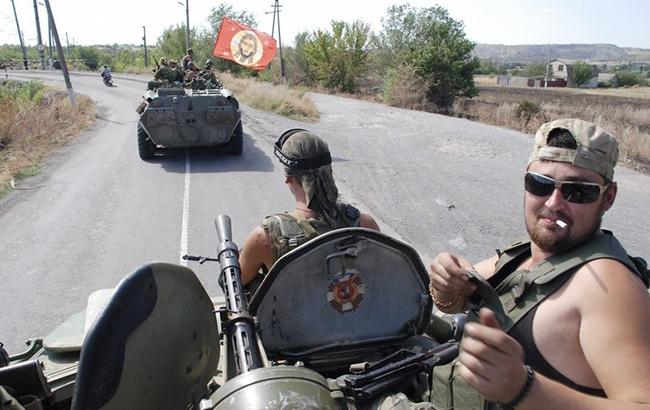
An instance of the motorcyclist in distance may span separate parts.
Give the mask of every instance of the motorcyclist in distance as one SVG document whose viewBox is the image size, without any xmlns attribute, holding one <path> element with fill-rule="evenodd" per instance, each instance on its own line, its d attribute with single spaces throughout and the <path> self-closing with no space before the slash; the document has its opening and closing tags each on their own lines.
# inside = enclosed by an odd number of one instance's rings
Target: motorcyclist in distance
<svg viewBox="0 0 650 410">
<path fill-rule="evenodd" d="M 112 86 L 113 85 L 112 80 L 112 74 L 110 68 L 106 65 L 105 64 L 101 73 L 101 76 L 103 79 L 104 84 L 108 86 Z"/>
<path fill-rule="evenodd" d="M 101 73 L 101 77 L 105 79 L 108 77 L 108 78 L 112 77 L 112 74 L 110 68 L 106 65 L 104 65 Z"/>
</svg>

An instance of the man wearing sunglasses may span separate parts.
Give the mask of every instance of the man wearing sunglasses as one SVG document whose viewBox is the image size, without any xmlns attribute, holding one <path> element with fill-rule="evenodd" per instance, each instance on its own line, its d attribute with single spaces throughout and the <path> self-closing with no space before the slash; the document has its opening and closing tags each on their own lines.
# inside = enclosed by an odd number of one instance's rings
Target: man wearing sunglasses
<svg viewBox="0 0 650 410">
<path fill-rule="evenodd" d="M 527 171 L 523 177 L 525 223 L 529 235 L 498 251 L 496 256 L 474 265 L 464 258 L 446 253 L 439 254 L 430 266 L 431 291 L 437 307 L 444 312 L 459 312 L 469 307 L 471 316 L 474 297 L 468 298 L 483 281 L 471 279 L 467 272 L 473 270 L 485 278 L 498 296 L 498 306 L 474 312 L 476 321 L 466 326 L 458 362 L 450 371 L 461 378 L 445 377 L 454 381 L 453 394 L 457 403 L 500 402 L 504 408 L 534 409 L 650 409 L 650 297 L 647 290 L 649 280 L 645 260 L 630 257 L 612 233 L 600 229 L 603 214 L 613 205 L 617 192 L 613 171 L 618 158 L 618 146 L 614 137 L 597 125 L 577 119 L 561 119 L 542 125 L 537 132 Z"/>
<path fill-rule="evenodd" d="M 379 230 L 377 223 L 370 215 L 360 212 L 351 205 L 340 202 L 331 167 L 331 157 L 327 143 L 315 134 L 303 129 L 289 129 L 281 135 L 274 146 L 274 154 L 284 167 L 285 181 L 295 199 L 295 207 L 293 211 L 272 215 L 264 219 L 262 225 L 254 229 L 245 241 L 239 259 L 243 283 L 247 284 L 255 279 L 259 282 L 264 276 L 257 273 L 270 269 L 274 262 L 288 252 L 320 234 L 339 228 L 359 226 L 372 229 Z"/>
</svg>

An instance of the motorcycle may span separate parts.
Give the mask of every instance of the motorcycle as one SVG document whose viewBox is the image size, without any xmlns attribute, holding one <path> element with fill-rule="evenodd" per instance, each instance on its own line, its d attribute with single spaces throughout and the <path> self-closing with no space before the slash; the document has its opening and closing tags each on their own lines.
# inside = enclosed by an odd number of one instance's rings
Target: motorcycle
<svg viewBox="0 0 650 410">
<path fill-rule="evenodd" d="M 108 72 L 101 73 L 101 77 L 102 75 L 104 85 L 105 85 L 109 87 L 113 87 L 112 75 L 109 70 Z"/>
<path fill-rule="evenodd" d="M 218 262 L 217 278 L 224 296 L 209 297 L 196 275 L 188 267 L 160 262 L 148 263 L 123 279 L 114 289 L 95 291 L 89 298 L 87 308 L 69 318 L 44 339 L 30 339 L 27 351 L 7 358 L 8 364 L 0 368 L 0 386 L 28 408 L 55 409 L 120 409 L 124 408 L 189 409 L 294 408 L 323 409 L 371 409 L 396 392 L 414 402 L 428 402 L 432 393 L 427 377 L 435 366 L 445 364 L 456 358 L 463 325 L 463 314 L 448 318 L 432 314 L 427 271 L 414 248 L 377 231 L 360 228 L 345 228 L 323 234 L 281 257 L 249 296 L 241 282 L 237 247 L 232 240 L 230 218 L 222 214 L 215 221 L 218 237 L 217 257 L 185 256 L 186 260 L 201 263 Z"/>
</svg>

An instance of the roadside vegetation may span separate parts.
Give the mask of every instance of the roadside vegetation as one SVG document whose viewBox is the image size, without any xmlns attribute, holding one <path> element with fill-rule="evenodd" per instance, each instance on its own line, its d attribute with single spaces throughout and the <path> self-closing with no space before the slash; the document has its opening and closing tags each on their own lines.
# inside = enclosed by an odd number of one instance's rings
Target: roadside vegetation
<svg viewBox="0 0 650 410">
<path fill-rule="evenodd" d="M 245 78 L 237 77 L 229 73 L 225 72 L 220 74 L 220 79 L 230 91 L 232 91 L 238 100 L 249 106 L 263 111 L 272 112 L 300 121 L 311 122 L 315 121 L 319 118 L 319 114 L 313 102 L 306 95 L 308 90 L 303 87 L 291 87 L 281 84 L 275 85 L 269 82 L 260 80 L 255 78 Z"/>
<path fill-rule="evenodd" d="M 544 122 L 563 117 L 578 118 L 597 123 L 618 137 L 620 148 L 620 161 L 638 170 L 650 172 L 650 88 L 632 88 L 627 90 L 634 98 L 626 97 L 624 90 L 619 89 L 617 93 L 612 93 L 613 89 L 599 90 L 520 88 L 513 87 L 481 86 L 479 96 L 472 99 L 458 99 L 453 109 L 456 115 L 476 121 L 513 129 L 532 134 Z"/>
<path fill-rule="evenodd" d="M 65 91 L 51 89 L 36 80 L 23 83 L 8 82 L 0 87 L 0 198 L 13 189 L 21 189 L 20 184 L 21 179 L 38 173 L 44 158 L 80 134 L 95 118 L 95 106 L 88 97 L 78 96 L 77 107 L 72 107 Z"/>
</svg>

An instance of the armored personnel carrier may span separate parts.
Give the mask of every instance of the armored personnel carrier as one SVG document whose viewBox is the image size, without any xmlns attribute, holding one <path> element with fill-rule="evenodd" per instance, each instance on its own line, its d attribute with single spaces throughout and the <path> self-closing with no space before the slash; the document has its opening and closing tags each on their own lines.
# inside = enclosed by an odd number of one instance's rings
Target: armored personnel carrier
<svg viewBox="0 0 650 410">
<path fill-rule="evenodd" d="M 243 130 L 238 102 L 226 88 L 195 90 L 176 87 L 174 88 L 161 88 L 146 91 L 144 101 L 138 108 L 140 119 L 137 126 L 138 151 L 141 158 L 145 160 L 153 158 L 155 154 L 164 148 L 199 147 L 221 147 L 223 151 L 235 155 L 241 155 L 243 147 Z"/>
</svg>

